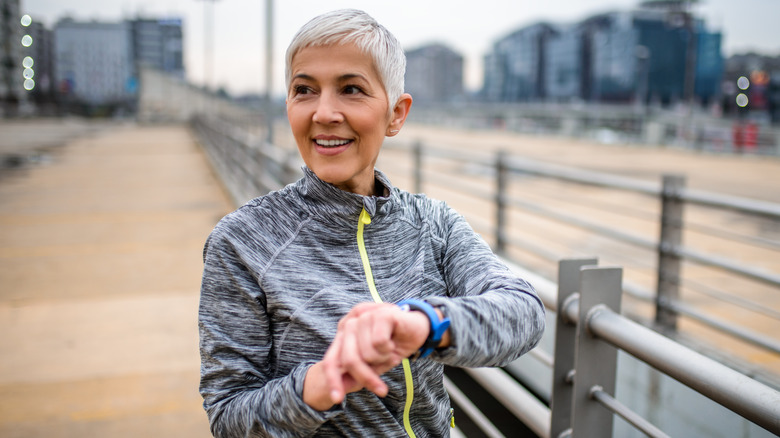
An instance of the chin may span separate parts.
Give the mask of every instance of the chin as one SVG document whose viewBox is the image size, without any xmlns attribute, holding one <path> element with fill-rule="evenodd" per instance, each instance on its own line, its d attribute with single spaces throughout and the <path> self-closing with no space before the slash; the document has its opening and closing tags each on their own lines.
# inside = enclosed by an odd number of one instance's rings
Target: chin
<svg viewBox="0 0 780 438">
<path fill-rule="evenodd" d="M 348 178 L 343 171 L 343 169 L 338 166 L 333 167 L 331 166 L 316 166 L 310 168 L 320 179 L 328 183 L 339 186 L 344 184 Z"/>
</svg>

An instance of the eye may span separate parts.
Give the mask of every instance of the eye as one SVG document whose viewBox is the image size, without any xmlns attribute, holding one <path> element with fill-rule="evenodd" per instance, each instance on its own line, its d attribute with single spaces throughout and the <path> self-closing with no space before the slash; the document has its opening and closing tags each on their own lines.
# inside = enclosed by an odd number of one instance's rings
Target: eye
<svg viewBox="0 0 780 438">
<path fill-rule="evenodd" d="M 365 94 L 365 93 L 362 88 L 356 85 L 348 85 L 344 87 L 343 92 L 344 94 L 348 95 Z"/>
<path fill-rule="evenodd" d="M 296 96 L 298 95 L 302 95 L 311 94 L 312 90 L 309 86 L 300 84 L 302 85 L 294 85 L 292 88 L 292 94 Z"/>
</svg>

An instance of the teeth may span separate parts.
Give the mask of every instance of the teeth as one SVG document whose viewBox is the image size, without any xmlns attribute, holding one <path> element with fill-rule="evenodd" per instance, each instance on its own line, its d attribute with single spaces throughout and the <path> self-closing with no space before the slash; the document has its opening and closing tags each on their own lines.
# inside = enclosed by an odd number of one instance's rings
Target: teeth
<svg viewBox="0 0 780 438">
<path fill-rule="evenodd" d="M 346 144 L 350 142 L 350 140 L 327 140 L 315 139 L 315 143 L 319 145 L 320 146 L 327 147 L 331 147 L 340 146 Z"/>
</svg>

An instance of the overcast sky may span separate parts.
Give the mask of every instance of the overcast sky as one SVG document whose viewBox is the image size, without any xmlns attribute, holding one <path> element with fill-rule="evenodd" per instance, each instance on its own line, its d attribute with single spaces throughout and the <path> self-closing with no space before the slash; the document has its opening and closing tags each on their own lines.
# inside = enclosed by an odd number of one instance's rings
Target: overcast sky
<svg viewBox="0 0 780 438">
<path fill-rule="evenodd" d="M 276 0 L 274 4 L 274 93 L 283 94 L 283 55 L 290 40 L 299 27 L 318 14 L 336 9 L 351 7 L 365 10 L 397 36 L 407 50 L 432 42 L 442 42 L 465 56 L 467 86 L 473 90 L 482 84 L 482 58 L 494 41 L 523 26 L 542 20 L 559 23 L 572 23 L 596 13 L 634 8 L 640 0 L 490 0 L 468 1 L 438 0 L 384 0 L 378 1 L 318 0 Z M 265 92 L 265 0 L 21 0 L 21 10 L 51 28 L 62 17 L 69 16 L 79 21 L 115 21 L 133 17 L 160 18 L 178 17 L 184 19 L 185 63 L 188 78 L 198 84 L 203 84 L 205 73 L 206 22 L 214 24 L 214 62 L 212 86 L 224 87 L 232 93 Z M 723 49 L 725 55 L 751 50 L 773 55 L 780 55 L 780 0 L 702 0 L 694 10 L 704 18 L 711 29 L 724 32 Z"/>
</svg>

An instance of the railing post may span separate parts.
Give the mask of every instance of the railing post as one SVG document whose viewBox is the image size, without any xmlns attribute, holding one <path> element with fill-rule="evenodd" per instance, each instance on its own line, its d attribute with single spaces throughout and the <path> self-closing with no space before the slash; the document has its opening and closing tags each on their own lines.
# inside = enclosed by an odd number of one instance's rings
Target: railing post
<svg viewBox="0 0 780 438">
<path fill-rule="evenodd" d="M 495 162 L 496 188 L 495 200 L 496 206 L 495 245 L 495 251 L 500 254 L 504 253 L 506 248 L 506 200 L 507 170 L 506 163 L 507 153 L 502 150 L 497 152 Z"/>
<path fill-rule="evenodd" d="M 579 320 L 577 327 L 577 335 L 574 383 L 572 403 L 572 434 L 573 438 L 612 437 L 614 414 L 595 400 L 592 394 L 597 388 L 614 396 L 617 366 L 617 349 L 594 336 L 589 329 L 589 319 L 601 309 L 608 308 L 619 314 L 622 294 L 622 268 L 600 268 L 593 266 L 581 267 L 580 276 Z"/>
<path fill-rule="evenodd" d="M 661 204 L 660 235 L 658 247 L 658 262 L 655 324 L 660 328 L 667 331 L 674 331 L 677 327 L 677 313 L 668 306 L 679 298 L 680 269 L 681 261 L 675 250 L 682 244 L 683 215 L 683 202 L 679 195 L 685 186 L 685 177 L 681 175 L 664 175 L 661 193 Z"/>
<path fill-rule="evenodd" d="M 423 179 L 423 147 L 422 142 L 418 141 L 413 144 L 413 155 L 414 161 L 413 165 L 414 181 L 414 189 L 415 193 L 422 193 Z"/>
<path fill-rule="evenodd" d="M 597 259 L 579 259 L 563 260 L 559 261 L 557 306 L 554 347 L 554 358 L 551 391 L 551 415 L 550 438 L 558 438 L 571 431 L 571 424 L 573 377 L 575 362 L 576 337 L 577 333 L 576 323 L 568 319 L 566 309 L 578 301 L 579 293 L 580 269 L 584 266 L 597 265 Z"/>
</svg>

